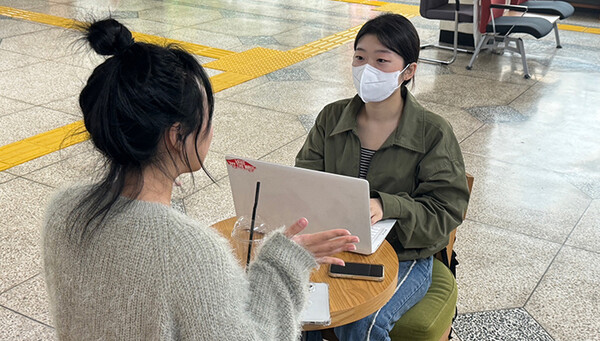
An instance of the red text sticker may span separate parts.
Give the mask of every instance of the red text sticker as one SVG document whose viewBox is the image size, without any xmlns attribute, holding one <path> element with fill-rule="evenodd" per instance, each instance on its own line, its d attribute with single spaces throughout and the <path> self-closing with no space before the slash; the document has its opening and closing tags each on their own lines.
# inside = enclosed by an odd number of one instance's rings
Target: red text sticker
<svg viewBox="0 0 600 341">
<path fill-rule="evenodd" d="M 226 159 L 227 163 L 234 168 L 237 169 L 248 170 L 246 171 L 252 172 L 257 168 L 244 160 L 238 159 Z"/>
</svg>

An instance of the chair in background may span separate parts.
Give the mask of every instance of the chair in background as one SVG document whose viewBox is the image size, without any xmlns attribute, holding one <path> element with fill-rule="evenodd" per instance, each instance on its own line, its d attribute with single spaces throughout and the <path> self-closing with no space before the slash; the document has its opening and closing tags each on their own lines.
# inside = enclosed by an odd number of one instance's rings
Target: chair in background
<svg viewBox="0 0 600 341">
<path fill-rule="evenodd" d="M 455 268 L 458 263 L 453 248 L 456 237 L 456 228 L 450 235 L 449 243 L 446 248 L 435 255 L 432 273 L 432 283 L 424 298 L 404 314 L 396 324 L 390 333 L 391 341 L 444 341 L 448 340 L 456 313 L 456 306 L 458 291 L 455 276 Z M 469 192 L 471 193 L 474 177 L 467 173 L 467 181 Z"/>
<path fill-rule="evenodd" d="M 474 61 L 482 50 L 491 49 L 495 51 L 504 50 L 512 51 L 520 54 L 522 61 L 524 73 L 524 78 L 528 79 L 530 76 L 527 64 L 525 51 L 522 39 L 509 36 L 515 33 L 521 33 L 528 34 L 538 39 L 544 37 L 551 32 L 554 26 L 554 22 L 560 17 L 556 16 L 547 16 L 539 14 L 532 16 L 525 16 L 528 10 L 528 7 L 517 5 L 506 5 L 504 0 L 481 0 L 481 19 L 479 29 L 483 36 L 479 42 L 472 58 L 466 68 L 471 71 Z M 517 46 L 510 46 L 513 42 Z"/>
<path fill-rule="evenodd" d="M 472 52 L 468 50 L 458 48 L 458 23 L 473 23 L 473 5 L 460 4 L 460 0 L 456 0 L 456 4 L 451 4 L 446 0 L 420 0 L 420 13 L 422 17 L 433 20 L 452 21 L 454 22 L 454 26 L 453 47 L 450 47 L 433 44 L 422 45 L 421 49 L 429 48 L 431 47 L 449 50 L 453 50 L 453 55 L 451 59 L 447 60 L 442 60 L 420 57 L 419 59 L 423 61 L 448 65 L 454 62 L 458 52 Z"/>
<path fill-rule="evenodd" d="M 533 13 L 550 15 L 559 16 L 559 20 L 565 19 L 574 14 L 574 7 L 569 3 L 565 1 L 543 0 L 511 0 L 511 5 L 519 5 L 527 7 L 528 13 Z M 557 23 L 559 21 L 554 21 L 554 28 L 557 48 L 561 48 L 559 33 Z"/>
</svg>

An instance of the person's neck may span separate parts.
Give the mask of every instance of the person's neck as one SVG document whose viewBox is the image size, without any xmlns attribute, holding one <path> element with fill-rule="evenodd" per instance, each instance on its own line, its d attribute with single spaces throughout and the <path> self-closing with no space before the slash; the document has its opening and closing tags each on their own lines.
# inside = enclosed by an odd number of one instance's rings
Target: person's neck
<svg viewBox="0 0 600 341">
<path fill-rule="evenodd" d="M 403 111 L 404 101 L 401 94 L 401 89 L 397 89 L 392 95 L 383 101 L 379 102 L 373 102 L 365 103 L 365 110 L 364 112 L 366 120 L 384 123 L 390 121 L 395 121 L 399 120 L 401 116 Z"/>
<path fill-rule="evenodd" d="M 137 180 L 131 176 L 126 176 L 125 186 L 122 195 L 128 198 L 144 201 L 160 203 L 169 206 L 171 205 L 171 199 L 173 187 L 173 179 L 156 167 L 148 166 L 142 172 L 142 186 L 138 194 L 137 192 L 136 194 Z"/>
</svg>

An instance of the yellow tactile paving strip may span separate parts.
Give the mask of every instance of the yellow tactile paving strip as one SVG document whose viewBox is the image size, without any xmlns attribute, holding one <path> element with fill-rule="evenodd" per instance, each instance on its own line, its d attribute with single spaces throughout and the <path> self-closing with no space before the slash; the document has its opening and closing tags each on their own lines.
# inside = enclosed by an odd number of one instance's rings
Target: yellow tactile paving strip
<svg viewBox="0 0 600 341">
<path fill-rule="evenodd" d="M 203 66 L 214 69 L 221 70 L 235 75 L 227 75 L 234 81 L 238 74 L 241 81 L 256 78 L 325 52 L 353 40 L 360 26 L 358 26 L 347 30 L 321 39 L 288 51 L 281 51 L 259 47 L 255 48 L 239 53 L 227 56 L 205 64 Z M 212 81 L 217 81 L 222 78 L 213 77 Z"/>
<path fill-rule="evenodd" d="M 17 142 L 0 147 L 0 171 L 4 170 L 37 158 L 84 141 L 90 138 L 85 129 L 83 121 L 79 121 L 41 134 L 33 136 Z"/>
<path fill-rule="evenodd" d="M 359 25 L 350 29 L 334 34 L 318 40 L 288 51 L 289 52 L 300 53 L 306 55 L 310 57 L 317 55 L 330 50 L 353 40 L 361 26 L 363 25 Z"/>
<path fill-rule="evenodd" d="M 228 56 L 215 61 L 204 64 L 205 67 L 225 71 L 251 76 L 255 78 L 296 63 L 307 58 L 308 56 L 300 53 L 288 51 L 280 51 L 261 47 L 257 47 L 246 51 Z"/>
<path fill-rule="evenodd" d="M 227 56 L 235 54 L 235 52 L 206 46 L 198 44 L 177 40 L 160 37 L 142 33 L 136 32 L 132 32 L 133 38 L 137 41 L 149 43 L 164 46 L 171 44 L 175 44 L 194 54 L 206 57 L 218 59 Z"/>
<path fill-rule="evenodd" d="M 215 93 L 234 86 L 253 79 L 256 78 L 251 76 L 230 72 L 224 72 L 214 76 L 210 78 L 213 89 Z"/>
<path fill-rule="evenodd" d="M 225 71 L 211 78 L 211 82 L 216 93 L 223 90 L 283 68 L 330 50 L 353 40 L 361 26 L 358 26 L 287 51 L 281 51 L 258 47 L 239 53 L 182 41 L 159 37 L 133 31 L 133 35 L 136 40 L 160 45 L 177 44 L 191 53 L 202 56 L 213 58 L 217 60 L 204 64 L 205 67 Z M 89 138 L 81 120 L 72 124 L 45 132 L 0 148 L 0 171 L 2 171 L 61 149 L 84 141 Z M 0 15 L 36 22 L 69 29 L 76 29 L 82 25 L 80 21 L 56 16 L 0 6 Z M 374 6 L 373 10 L 401 14 L 409 18 L 419 16 L 419 6 L 368 0 L 332 0 L 350 3 Z M 559 24 L 559 29 L 596 34 L 600 34 L 600 29 L 573 25 Z M 73 132 L 84 132 L 74 136 Z"/>
</svg>

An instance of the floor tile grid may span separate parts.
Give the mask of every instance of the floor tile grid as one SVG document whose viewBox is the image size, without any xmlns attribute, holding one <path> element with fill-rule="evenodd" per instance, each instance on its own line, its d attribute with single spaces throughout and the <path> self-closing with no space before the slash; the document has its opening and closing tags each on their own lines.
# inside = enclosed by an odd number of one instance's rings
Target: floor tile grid
<svg viewBox="0 0 600 341">
<path fill-rule="evenodd" d="M 47 324 L 41 321 L 35 319 L 29 316 L 23 314 L 17 311 L 5 306 L 1 304 L 0 303 L 0 308 L 3 308 L 13 313 L 23 317 L 36 323 L 38 323 L 47 327 L 54 329 L 54 327 Z"/>
<path fill-rule="evenodd" d="M 537 165 L 534 166 L 530 164 L 511 161 L 504 159 L 500 159 L 496 158 L 492 155 L 477 154 L 477 153 L 471 151 L 469 152 L 464 152 L 471 154 L 489 158 L 508 163 L 510 163 L 527 167 L 533 167 L 555 172 L 557 171 L 550 167 L 541 167 Z M 545 80 L 546 76 L 545 76 L 527 85 L 528 87 L 517 96 L 510 100 L 505 105 L 509 107 L 515 103 L 519 102 L 525 95 L 529 90 L 540 84 Z M 480 128 L 474 131 L 468 136 L 460 141 L 461 143 L 465 141 L 470 137 L 476 134 L 480 130 L 489 125 L 487 124 L 480 127 Z M 481 78 L 476 75 L 472 75 L 473 78 Z M 556 172 L 562 175 L 565 173 Z M 486 79 L 482 77 L 481 79 Z"/>
<path fill-rule="evenodd" d="M 524 308 L 509 308 L 496 310 L 482 311 L 474 313 L 459 314 L 454 323 L 454 331 L 457 335 L 462 336 L 464 341 L 499 340 L 510 340 L 547 341 L 554 341 L 550 333 L 532 316 Z M 504 329 L 508 322 L 512 328 Z M 464 319 L 471 320 L 465 323 Z M 475 327 L 473 331 L 470 327 Z M 501 319 L 501 323 L 497 322 Z"/>
<path fill-rule="evenodd" d="M 15 18 L 67 29 L 78 29 L 83 23 L 73 19 L 38 13 L 6 7 L 0 6 L 0 15 L 4 15 Z M 230 54 L 233 52 L 224 50 L 181 41 L 164 38 L 137 32 L 132 32 L 134 37 L 141 41 L 163 45 L 173 43 L 181 45 L 199 55 L 211 58 L 220 58 Z"/>
<path fill-rule="evenodd" d="M 529 314 L 531 319 L 535 321 L 543 331 L 549 335 L 552 335 L 534 315 L 528 312 L 526 306 L 546 276 L 546 275 L 569 240 L 570 237 L 573 232 L 587 212 L 592 204 L 591 200 L 589 204 L 582 213 L 578 220 L 574 223 L 567 236 L 562 243 L 557 251 L 553 253 L 552 259 L 548 264 L 544 270 L 544 272 L 537 281 L 534 288 L 530 292 L 527 299 L 519 308 L 524 310 Z M 512 234 L 519 234 L 525 237 L 537 239 L 544 241 L 549 241 L 545 239 L 506 229 L 500 226 L 491 225 L 487 222 L 480 222 L 477 220 L 469 217 L 468 212 L 466 221 L 478 222 L 489 226 L 495 228 L 506 231 Z M 494 309 L 489 310 L 478 310 L 477 313 L 484 313 L 488 312 L 496 314 L 505 310 L 501 309 L 500 310 Z M 596 254 L 600 254 L 600 252 L 592 250 L 589 250 L 572 245 L 568 245 L 568 247 L 575 249 L 592 252 Z M 459 314 L 459 316 L 464 315 L 471 315 L 475 313 L 469 313 L 465 314 Z M 477 184 L 477 178 L 475 181 L 475 187 Z M 470 340 L 480 340 L 478 339 L 467 339 Z M 469 153 L 465 153 L 467 156 Z M 460 332 L 458 335 L 461 336 Z M 507 310 L 514 309 L 511 308 Z"/>
<path fill-rule="evenodd" d="M 600 326 L 596 317 L 600 314 L 600 307 L 597 303 L 599 298 L 597 289 L 600 284 L 600 254 L 574 249 L 568 245 L 561 252 L 554 262 L 553 266 L 546 274 L 542 282 L 526 307 L 528 313 L 535 316 L 548 330 L 552 330 L 552 335 L 557 341 L 564 340 L 600 340 Z"/>
<path fill-rule="evenodd" d="M 512 161 L 508 161 L 505 159 L 483 154 L 481 154 L 471 151 L 463 151 L 463 155 L 472 155 L 482 157 L 490 160 L 494 160 L 500 162 L 513 165 L 551 172 L 559 175 L 564 178 L 568 180 L 569 174 L 553 169 L 550 167 L 530 164 L 525 162 Z M 486 124 L 484 124 L 475 130 L 467 136 L 458 142 L 461 143 L 468 141 L 472 137 L 482 130 L 486 128 Z M 591 200 L 595 200 L 599 198 L 591 196 L 580 188 L 575 185 L 575 184 L 571 183 L 571 185 L 579 190 Z"/>
<path fill-rule="evenodd" d="M 337 29 L 341 28 L 333 24 L 330 20 L 323 22 L 315 20 L 310 16 L 311 12 L 314 15 L 327 15 L 329 20 L 332 16 L 334 17 L 344 17 L 348 13 L 343 12 L 329 11 L 325 10 L 286 4 L 274 3 L 268 3 L 257 1 L 252 2 L 263 6 L 262 7 L 248 8 L 244 8 L 243 11 L 234 4 L 229 5 L 221 3 L 201 4 L 179 1 L 164 1 L 166 2 L 184 6 L 214 10 L 219 10 L 227 13 L 246 18 L 256 18 L 279 22 L 285 22 L 302 23 L 317 27 L 327 27 Z M 300 19 L 299 13 L 304 13 L 309 14 L 310 19 Z M 287 13 L 291 13 L 290 17 L 281 17 L 278 13 L 285 11 Z M 245 3 L 250 3 L 253 1 L 248 1 Z"/>
<path fill-rule="evenodd" d="M 478 309 L 471 311 L 467 309 L 466 313 L 458 306 L 458 316 L 454 324 L 455 331 L 461 340 L 471 341 L 492 340 L 534 340 L 530 338 L 524 338 L 524 334 L 519 338 L 512 338 L 507 336 L 507 334 L 513 334 L 515 326 L 511 324 L 507 324 L 507 318 L 502 316 L 504 312 L 509 312 L 515 309 L 524 309 L 521 303 L 518 305 L 511 305 L 507 309 L 505 304 L 502 308 L 490 308 Z M 484 321 L 479 320 L 472 321 L 463 319 L 469 316 L 477 315 L 486 316 L 491 315 L 497 317 Z M 464 255 L 464 249 L 458 253 L 459 265 L 457 269 L 458 272 L 465 271 L 469 271 L 464 266 L 469 266 L 468 262 L 461 262 L 461 255 Z M 531 315 L 530 319 L 535 321 L 535 329 L 542 329 L 544 334 L 552 335 L 548 331 L 540 325 Z M 496 229 L 504 231 L 510 235 L 519 234 L 511 231 L 507 231 L 497 227 L 485 224 L 486 229 Z M 459 280 L 459 293 L 463 290 L 469 291 L 469 285 L 465 288 L 464 283 Z M 481 336 L 482 329 L 487 334 L 487 339 Z M 489 295 L 494 296 L 495 292 L 487 292 L 483 295 Z M 474 220 L 468 218 L 464 223 L 468 224 Z M 502 290 L 497 291 L 502 295 L 508 295 Z M 551 263 L 548 263 L 543 265 L 549 268 Z M 533 239 L 532 237 L 524 235 L 523 237 Z M 491 268 L 497 265 L 490 264 Z M 557 252 L 552 256 L 556 258 Z M 464 237 L 458 241 L 464 241 Z M 487 330 L 488 326 L 491 330 Z M 498 331 L 502 336 L 498 335 Z"/>
<path fill-rule="evenodd" d="M 460 140 L 458 141 L 459 143 L 460 144 L 468 139 L 473 135 L 475 134 L 485 126 L 485 123 L 482 123 L 481 126 L 472 131 L 471 133 Z M 468 169 L 467 172 L 468 174 Z"/>
<path fill-rule="evenodd" d="M 591 201 L 581 216 L 577 221 L 569 232 L 569 233 L 552 259 L 549 266 L 545 269 L 544 273 L 540 278 L 534 289 L 531 293 L 528 298 L 523 305 L 523 308 L 526 309 L 527 304 L 531 299 L 535 292 L 546 275 L 560 253 L 567 244 L 569 238 L 577 226 L 581 221 L 592 204 Z M 573 245 L 567 245 L 571 248 L 582 250 L 595 253 L 600 254 L 600 252 L 587 250 Z"/>
<path fill-rule="evenodd" d="M 11 114 L 14 114 L 25 110 L 35 106 L 33 104 L 14 99 L 0 96 L 0 101 L 2 100 L 6 100 L 12 102 L 17 108 L 13 110 L 10 110 L 5 107 L 3 107 L 3 111 L 0 112 L 0 117 Z"/>
<path fill-rule="evenodd" d="M 13 50 L 8 48 L 7 45 L 8 39 L 13 39 L 23 37 L 27 37 L 33 34 L 39 34 L 52 31 L 57 29 L 51 27 L 33 32 L 26 32 L 19 34 L 12 35 L 3 38 L 4 42 L 0 41 L 0 50 L 9 52 L 15 54 L 21 55 L 25 57 L 33 57 L 30 55 L 26 54 L 21 51 Z M 29 66 L 42 63 L 46 61 L 53 61 L 63 56 L 58 57 L 49 55 L 50 56 L 38 55 L 34 56 L 39 60 L 22 66 L 21 67 Z M 11 71 L 17 68 L 7 69 L 1 72 L 7 71 Z M 21 20 L 19 19 L 8 19 L 11 20 Z"/>
<path fill-rule="evenodd" d="M 481 157 L 487 160 L 494 160 L 500 163 L 510 165 L 516 165 L 532 169 L 536 169 L 562 175 L 562 174 L 551 169 L 537 167 L 527 164 L 523 164 L 511 163 L 504 160 L 498 159 L 485 155 L 481 155 L 470 152 L 462 151 L 463 155 L 466 156 L 471 155 Z M 581 221 L 592 204 L 594 199 L 590 197 L 584 192 L 580 191 L 577 187 L 571 184 L 571 186 L 589 198 L 589 201 L 586 207 L 575 222 L 569 228 L 569 232 L 562 242 L 560 244 L 562 249 L 566 244 L 574 230 Z M 550 242 L 557 243 L 556 240 L 549 239 L 508 229 L 504 227 L 492 224 L 488 222 L 475 219 L 467 214 L 466 220 L 468 220 L 502 229 L 510 232 L 537 239 Z M 590 250 L 573 245 L 567 245 L 573 248 L 592 252 L 596 253 L 600 253 L 595 250 Z M 471 136 L 484 127 L 486 125 L 482 125 L 481 127 L 473 131 L 471 135 L 460 141 L 461 143 L 466 140 Z M 475 177 L 474 186 L 477 186 L 477 177 Z M 466 171 L 469 172 L 468 166 Z"/>
<path fill-rule="evenodd" d="M 21 285 L 40 275 L 40 273 L 37 273 L 33 275 L 20 282 L 16 283 L 13 285 L 8 287 L 0 292 L 0 296 L 9 291 Z"/>
<path fill-rule="evenodd" d="M 336 41 L 326 43 L 326 45 L 330 46 L 335 47 L 340 44 L 345 42 L 348 38 L 344 37 L 341 40 L 336 38 Z M 55 21 L 62 18 L 51 16 L 41 18 L 45 21 L 43 22 L 47 22 L 51 24 Z M 250 80 L 245 77 L 238 80 L 239 81 L 235 81 L 227 86 L 228 87 Z M 295 60 L 291 61 L 284 62 L 285 65 L 277 66 L 277 68 L 286 67 L 290 62 L 293 64 L 299 60 Z M 319 54 L 331 48 L 327 48 L 323 51 L 321 47 L 317 47 L 316 54 Z M 215 56 L 210 53 L 212 57 L 222 57 L 227 55 L 224 55 L 220 52 L 216 52 Z M 21 15 L 26 17 L 28 13 L 22 14 L 18 10 L 16 14 L 12 13 L 15 15 Z M 149 39 L 148 37 L 155 39 L 151 36 L 145 35 L 141 35 L 147 39 Z M 325 42 L 330 38 L 325 37 L 327 38 L 321 39 Z M 225 89 L 221 87 L 217 90 L 222 90 Z M 221 78 L 222 75 L 218 75 L 217 78 Z M 352 29 L 349 31 L 353 31 L 356 29 Z M 318 41 L 311 44 L 318 43 Z M 333 36 L 340 35 L 337 34 Z M 304 57 L 300 59 L 307 58 Z M 35 13 L 33 16 L 35 17 Z"/>
</svg>

